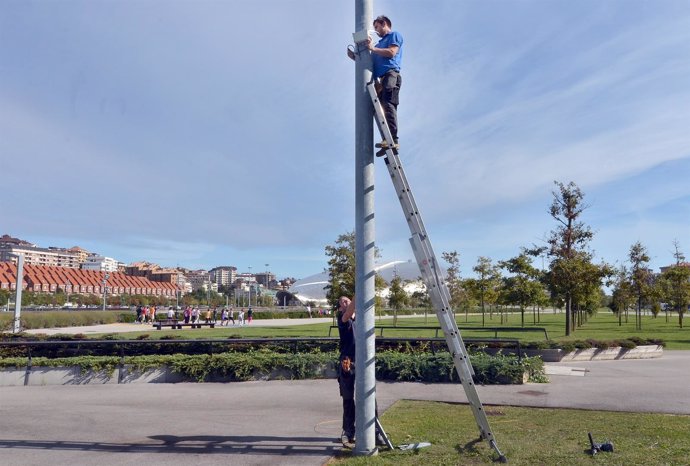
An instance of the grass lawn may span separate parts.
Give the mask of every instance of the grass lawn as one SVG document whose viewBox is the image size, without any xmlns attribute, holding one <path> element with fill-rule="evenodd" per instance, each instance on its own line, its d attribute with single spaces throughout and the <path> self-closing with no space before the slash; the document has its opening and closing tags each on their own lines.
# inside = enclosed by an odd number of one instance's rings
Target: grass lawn
<svg viewBox="0 0 690 466">
<path fill-rule="evenodd" d="M 525 328 L 545 327 L 550 339 L 561 341 L 593 339 L 602 340 L 624 339 L 633 336 L 644 338 L 659 338 L 667 342 L 667 349 L 690 349 L 690 328 L 678 328 L 677 316 L 670 316 L 668 323 L 663 314 L 656 318 L 649 316 L 643 316 L 641 331 L 635 330 L 634 315 L 630 315 L 630 321 L 619 327 L 617 318 L 609 311 L 601 311 L 567 338 L 565 334 L 563 313 L 550 313 L 542 314 L 539 322 L 534 323 L 532 313 L 525 314 Z M 148 333 L 152 339 L 173 333 L 186 338 L 226 338 L 233 336 L 249 338 L 268 337 L 327 337 L 331 323 L 292 326 L 259 327 L 248 325 L 241 327 L 229 327 L 209 329 L 157 330 L 149 327 Z M 396 329 L 384 329 L 383 336 L 398 337 L 432 337 L 436 334 L 432 331 L 407 329 L 405 327 L 422 326 L 438 327 L 435 314 L 431 313 L 426 317 L 400 318 Z M 475 329 L 462 329 L 462 337 L 494 337 L 494 331 L 481 330 L 481 315 L 470 314 L 466 320 L 464 314 L 457 314 L 457 324 L 461 328 L 470 326 Z M 510 314 L 506 322 L 501 325 L 499 316 L 494 314 L 493 318 L 485 317 L 485 327 L 519 327 L 521 323 L 520 314 Z M 544 339 L 543 333 L 527 331 L 508 332 L 500 331 L 497 336 L 519 338 L 525 341 L 538 341 Z M 376 318 L 376 325 L 392 326 L 392 318 Z M 142 332 L 120 333 L 121 338 L 137 338 Z M 337 336 L 337 330 L 333 330 L 332 336 Z M 380 329 L 375 334 L 380 335 Z"/>
<path fill-rule="evenodd" d="M 511 407 L 487 407 L 487 413 L 497 443 L 511 465 L 687 465 L 690 457 L 690 416 Z M 377 457 L 352 457 L 347 449 L 333 462 L 357 465 L 395 464 L 396 466 L 426 464 L 430 465 L 491 464 L 496 455 L 486 441 L 476 442 L 478 431 L 469 405 L 402 400 L 396 403 L 380 419 L 395 445 L 428 441 L 432 446 L 412 452 L 382 450 Z M 588 432 L 592 432 L 595 442 L 611 441 L 614 445 L 614 453 L 599 452 L 593 459 L 589 454 Z"/>
</svg>

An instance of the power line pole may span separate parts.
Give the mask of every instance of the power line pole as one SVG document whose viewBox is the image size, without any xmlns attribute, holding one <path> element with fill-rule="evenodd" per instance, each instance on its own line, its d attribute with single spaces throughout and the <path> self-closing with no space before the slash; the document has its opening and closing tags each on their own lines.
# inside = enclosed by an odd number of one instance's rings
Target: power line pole
<svg viewBox="0 0 690 466">
<path fill-rule="evenodd" d="M 355 299 L 356 313 L 355 335 L 356 341 L 356 376 L 355 389 L 356 411 L 356 442 L 354 453 L 362 456 L 376 454 L 375 436 L 375 336 L 373 331 L 375 310 L 375 282 L 374 261 L 375 239 L 374 204 L 374 187 L 375 179 L 373 145 L 373 108 L 366 86 L 372 76 L 372 62 L 370 53 L 364 45 L 355 44 L 355 128 L 356 132 L 355 147 L 355 201 L 356 205 L 355 232 L 355 250 L 356 262 L 355 279 L 356 295 Z M 373 20 L 373 0 L 356 0 L 355 13 L 355 32 L 367 31 Z"/>
</svg>

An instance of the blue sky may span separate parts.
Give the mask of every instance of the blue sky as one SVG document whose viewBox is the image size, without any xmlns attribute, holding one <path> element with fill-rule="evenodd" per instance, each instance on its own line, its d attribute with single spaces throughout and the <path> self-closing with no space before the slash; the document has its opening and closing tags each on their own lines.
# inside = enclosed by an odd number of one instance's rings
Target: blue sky
<svg viewBox="0 0 690 466">
<path fill-rule="evenodd" d="M 354 66 L 344 55 L 355 25 L 354 1 L 159 1 L 2 1 L 0 9 L 0 231 L 45 246 L 80 246 L 125 262 L 144 260 L 193 268 L 234 265 L 242 271 L 269 269 L 280 277 L 304 277 L 325 269 L 324 246 L 354 227 Z M 648 248 L 654 268 L 671 263 L 674 238 L 690 258 L 690 4 L 686 1 L 407 1 L 375 1 L 374 14 L 387 14 L 404 37 L 403 85 L 399 110 L 401 157 L 436 252 L 459 250 L 465 276 L 480 255 L 501 261 L 517 254 L 521 246 L 540 244 L 555 224 L 547 214 L 554 180 L 579 184 L 590 207 L 582 218 L 596 233 L 592 246 L 598 259 L 623 263 L 631 244 L 639 240 Z M 384 260 L 411 259 L 407 227 L 383 163 L 376 163 L 376 238 Z"/>
</svg>

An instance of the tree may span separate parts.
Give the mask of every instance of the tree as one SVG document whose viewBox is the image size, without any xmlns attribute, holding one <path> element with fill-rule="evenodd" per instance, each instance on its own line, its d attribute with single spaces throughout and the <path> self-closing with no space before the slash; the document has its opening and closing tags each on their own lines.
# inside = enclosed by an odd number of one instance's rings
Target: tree
<svg viewBox="0 0 690 466">
<path fill-rule="evenodd" d="M 631 265 L 631 271 L 630 280 L 636 299 L 636 330 L 642 330 L 642 304 L 648 297 L 651 291 L 651 272 L 647 266 L 650 259 L 644 246 L 638 241 L 631 246 L 628 257 Z"/>
<path fill-rule="evenodd" d="M 583 203 L 584 195 L 574 181 L 566 185 L 555 181 L 558 190 L 552 192 L 553 200 L 549 210 L 551 217 L 557 222 L 557 226 L 550 234 L 547 240 L 548 244 L 548 255 L 551 261 L 547 281 L 552 297 L 563 300 L 566 312 L 565 331 L 567 337 L 575 328 L 574 298 L 583 298 L 582 290 L 591 289 L 592 282 L 598 282 L 600 287 L 602 278 L 610 273 L 610 268 L 604 264 L 597 266 L 591 263 L 592 255 L 587 248 L 593 236 L 592 230 L 579 219 L 587 206 Z"/>
<path fill-rule="evenodd" d="M 477 264 L 473 267 L 473 271 L 478 275 L 474 288 L 476 290 L 481 307 L 482 317 L 482 326 L 485 326 L 485 303 L 491 304 L 496 302 L 498 295 L 498 288 L 501 276 L 499 266 L 493 264 L 491 258 L 480 256 L 477 261 Z"/>
<path fill-rule="evenodd" d="M 499 265 L 512 275 L 504 279 L 505 286 L 507 293 L 506 297 L 509 303 L 519 306 L 521 314 L 521 324 L 524 328 L 524 313 L 526 307 L 537 302 L 541 285 L 538 280 L 539 276 L 539 271 L 532 266 L 531 259 L 525 250 L 521 254 L 506 261 L 499 262 Z"/>
<path fill-rule="evenodd" d="M 619 326 L 622 326 L 622 317 L 626 312 L 633 298 L 629 278 L 629 274 L 627 269 L 625 266 L 621 266 L 616 274 L 615 285 L 613 290 L 611 303 L 610 305 L 613 312 L 618 316 Z"/>
<path fill-rule="evenodd" d="M 338 299 L 342 296 L 347 296 L 352 297 L 355 293 L 355 233 L 352 231 L 340 235 L 336 240 L 335 245 L 326 245 L 325 252 L 329 258 L 327 271 L 329 276 L 329 282 L 326 288 L 326 297 L 329 303 L 333 308 L 337 308 Z"/>
<path fill-rule="evenodd" d="M 404 307 L 408 303 L 409 299 L 408 295 L 404 288 L 402 283 L 402 279 L 397 275 L 391 280 L 390 288 L 389 305 L 393 308 L 394 312 L 394 325 L 397 325 L 397 315 L 398 311 Z"/>
<path fill-rule="evenodd" d="M 460 275 L 459 253 L 456 251 L 452 251 L 448 252 L 443 252 L 442 255 L 443 260 L 449 265 L 446 271 L 446 282 L 450 295 L 450 306 L 457 312 L 465 303 L 466 299 L 466 295 Z"/>
<path fill-rule="evenodd" d="M 326 286 L 326 297 L 329 303 L 334 309 L 337 308 L 338 300 L 341 296 L 347 296 L 352 297 L 355 293 L 356 256 L 355 255 L 355 232 L 351 231 L 340 235 L 336 240 L 335 245 L 326 245 L 325 252 L 329 258 L 327 271 L 329 276 L 329 282 Z M 377 274 L 375 276 L 375 289 L 377 293 L 386 286 L 385 280 Z M 377 307 L 382 307 L 381 300 L 377 294 L 375 301 Z M 374 253 L 375 257 L 379 257 L 379 251 L 376 247 Z"/>
<path fill-rule="evenodd" d="M 663 294 L 669 307 L 677 312 L 679 317 L 679 327 L 683 328 L 683 316 L 690 304 L 690 268 L 685 261 L 685 256 L 680 250 L 678 242 L 674 240 L 675 251 L 674 256 L 677 262 L 662 273 L 662 284 Z"/>
</svg>

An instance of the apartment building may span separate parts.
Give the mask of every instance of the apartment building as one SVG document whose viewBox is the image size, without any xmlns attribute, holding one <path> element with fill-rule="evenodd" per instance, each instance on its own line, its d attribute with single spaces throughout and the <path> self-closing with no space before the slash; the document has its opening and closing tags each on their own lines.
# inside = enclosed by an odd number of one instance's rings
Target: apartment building
<svg viewBox="0 0 690 466">
<path fill-rule="evenodd" d="M 227 286 L 232 285 L 235 281 L 237 277 L 237 268 L 233 266 L 221 266 L 213 268 L 209 272 L 209 277 L 210 281 L 214 283 L 218 286 Z"/>
<path fill-rule="evenodd" d="M 91 270 L 109 272 L 117 272 L 123 264 L 112 258 L 91 254 L 81 266 L 81 269 L 86 270 Z"/>
</svg>

